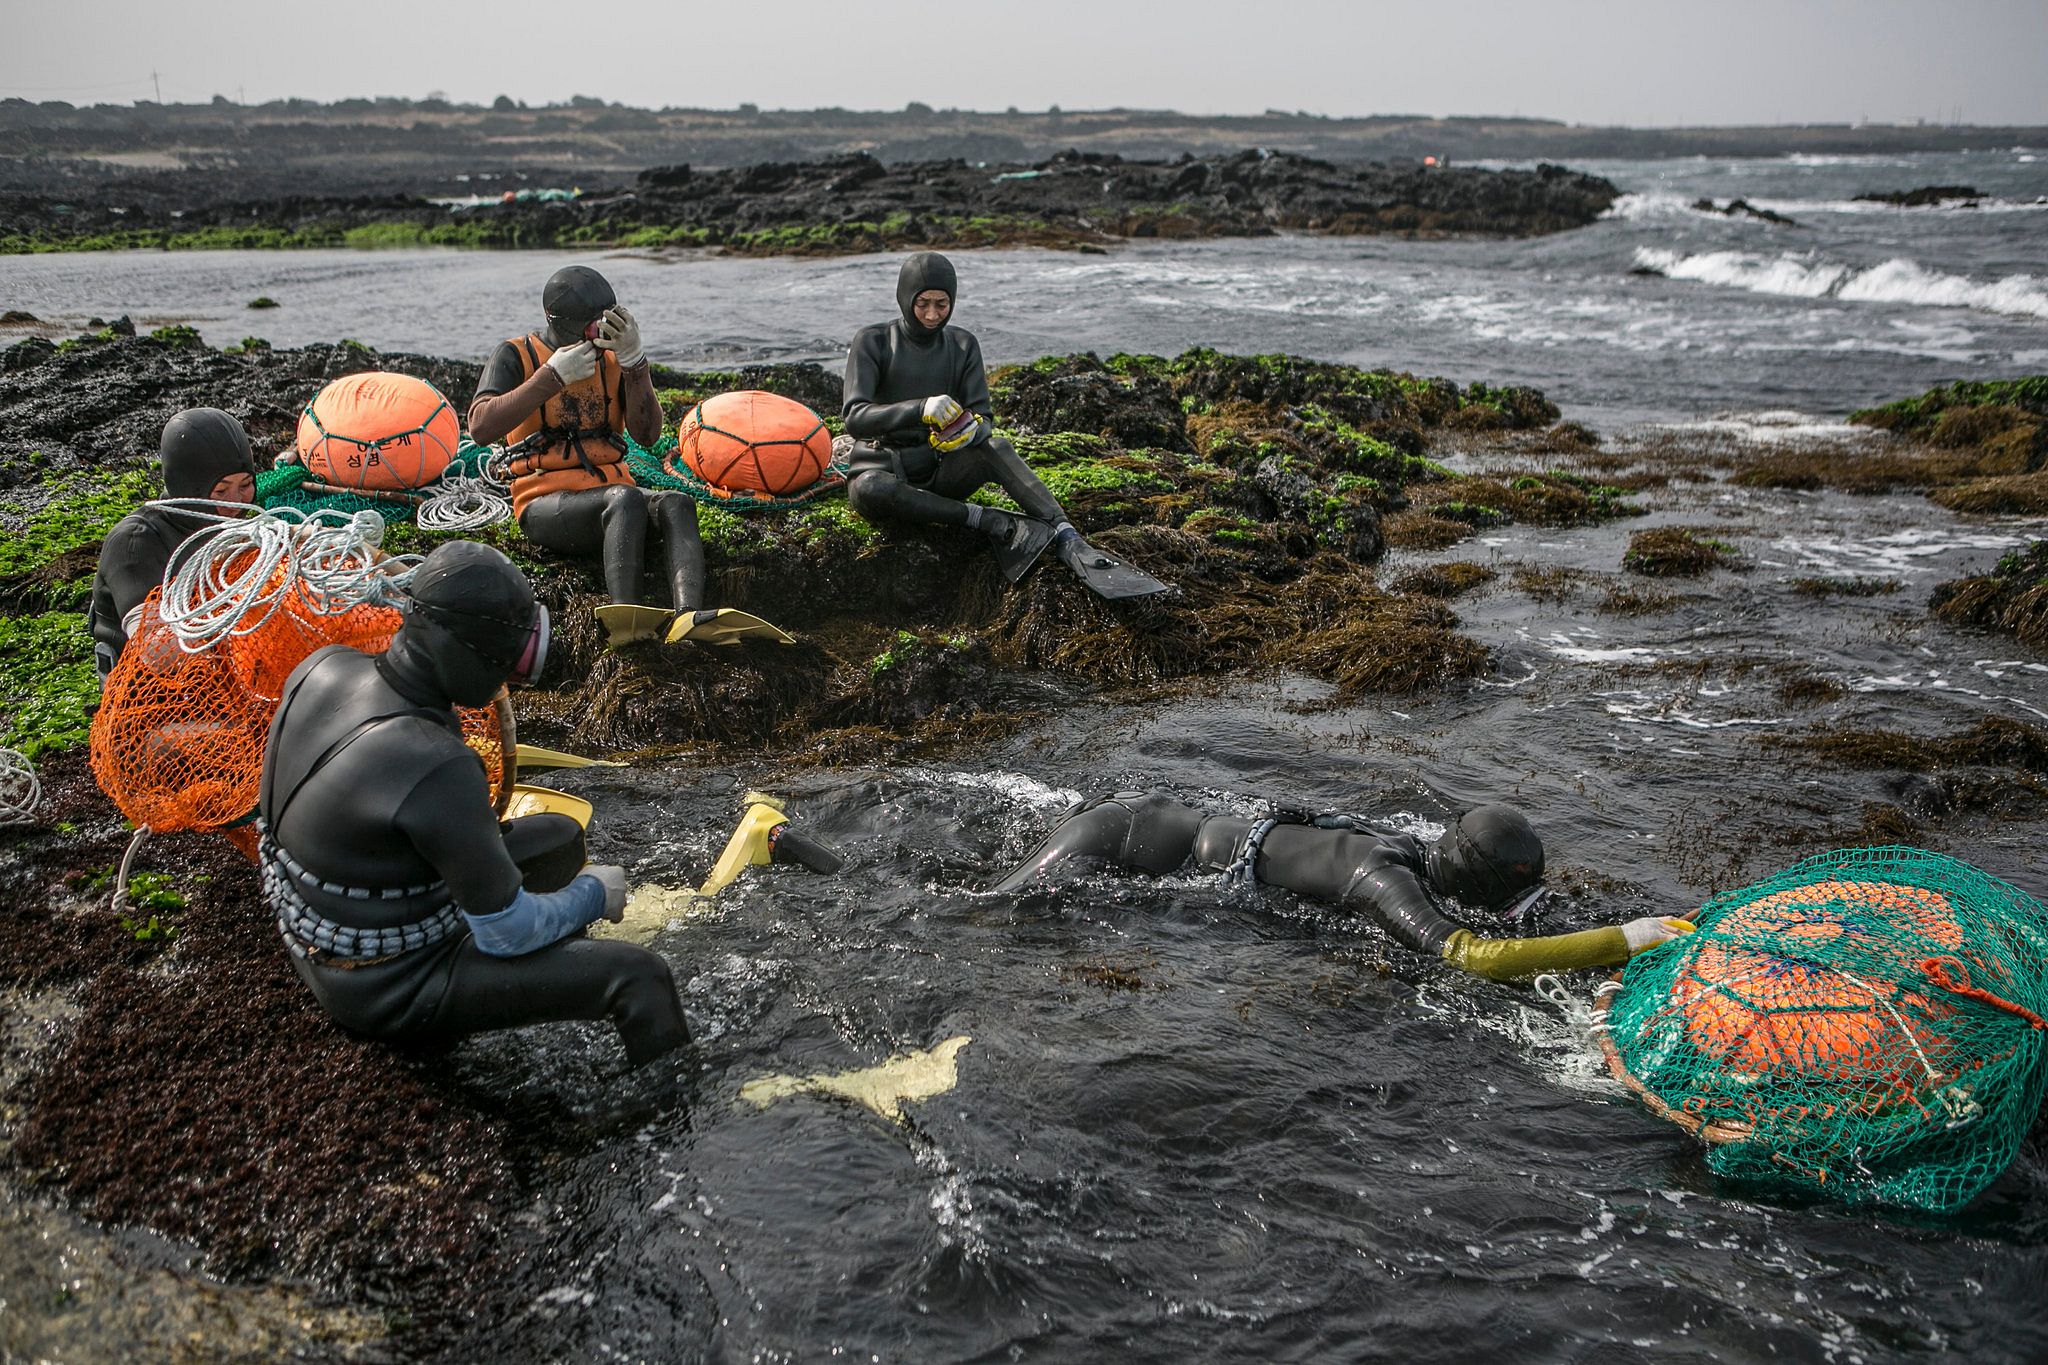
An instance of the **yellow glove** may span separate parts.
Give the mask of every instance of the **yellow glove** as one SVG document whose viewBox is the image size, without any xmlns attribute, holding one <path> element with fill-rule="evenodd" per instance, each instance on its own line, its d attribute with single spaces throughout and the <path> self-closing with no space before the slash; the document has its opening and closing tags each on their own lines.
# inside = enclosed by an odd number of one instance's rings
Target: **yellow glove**
<svg viewBox="0 0 2048 1365">
<path fill-rule="evenodd" d="M 936 449 L 943 453 L 950 453 L 977 442 L 987 434 L 988 423 L 976 413 L 963 411 L 955 421 L 946 427 L 932 429 L 928 434 L 928 441 Z"/>
</svg>

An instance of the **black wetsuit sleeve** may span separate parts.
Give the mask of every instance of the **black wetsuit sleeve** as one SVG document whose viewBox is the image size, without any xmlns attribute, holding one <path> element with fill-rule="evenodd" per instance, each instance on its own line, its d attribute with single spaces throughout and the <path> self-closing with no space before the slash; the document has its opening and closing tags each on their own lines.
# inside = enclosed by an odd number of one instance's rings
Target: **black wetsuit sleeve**
<svg viewBox="0 0 2048 1365">
<path fill-rule="evenodd" d="M 480 761 L 467 752 L 450 755 L 420 780 L 399 806 L 393 822 L 447 883 L 457 905 L 467 913 L 483 917 L 507 908 L 522 888 L 523 874 L 506 849 Z"/>
<path fill-rule="evenodd" d="M 893 436 L 898 444 L 921 438 L 923 397 L 890 403 L 878 402 L 883 385 L 887 355 L 887 327 L 869 327 L 857 335 L 849 350 L 843 386 L 842 415 L 847 433 L 859 440 L 888 443 Z"/>
<path fill-rule="evenodd" d="M 128 518 L 117 524 L 103 542 L 92 601 L 93 605 L 91 627 L 95 639 L 112 646 L 117 654 L 128 638 L 124 619 L 160 584 L 171 551 L 157 531 L 141 518 Z"/>
<path fill-rule="evenodd" d="M 517 349 L 511 341 L 499 345 L 484 366 L 472 403 L 478 398 L 509 393 L 520 386 L 527 378 Z"/>
<path fill-rule="evenodd" d="M 971 334 L 963 334 L 961 371 L 951 395 L 964 407 L 993 422 L 993 407 L 982 354 L 978 341 Z"/>
<path fill-rule="evenodd" d="M 1347 909 L 1364 912 L 1404 947 L 1438 956 L 1451 935 L 1464 927 L 1435 910 L 1420 877 L 1410 868 L 1394 863 L 1362 868 L 1339 902 Z"/>
</svg>

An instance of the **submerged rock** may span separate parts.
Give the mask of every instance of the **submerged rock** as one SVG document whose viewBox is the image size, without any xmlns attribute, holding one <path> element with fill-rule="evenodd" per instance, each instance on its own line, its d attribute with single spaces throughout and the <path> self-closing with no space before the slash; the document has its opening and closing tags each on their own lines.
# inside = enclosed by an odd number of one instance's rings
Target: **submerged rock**
<svg viewBox="0 0 2048 1365">
<path fill-rule="evenodd" d="M 1931 206 L 1957 200 L 1978 200 L 1985 196 L 1973 187 L 1956 185 L 1931 185 L 1903 191 L 1865 192 L 1853 196 L 1854 201 L 1881 203 L 1904 207 Z"/>
</svg>

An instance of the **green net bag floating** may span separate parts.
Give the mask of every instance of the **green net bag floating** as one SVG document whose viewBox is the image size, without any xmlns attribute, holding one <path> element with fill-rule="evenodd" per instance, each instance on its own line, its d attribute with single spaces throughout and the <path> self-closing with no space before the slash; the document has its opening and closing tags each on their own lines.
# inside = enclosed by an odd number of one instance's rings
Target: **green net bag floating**
<svg viewBox="0 0 2048 1365">
<path fill-rule="evenodd" d="M 1596 1005 L 1597 1036 L 1611 1072 L 1652 1110 L 1709 1144 L 1708 1165 L 1719 1174 L 1850 1204 L 1883 1204 L 1941 1212 L 1961 1207 L 2008 1166 L 2040 1110 L 2048 1061 L 2048 910 L 2017 888 L 1953 858 L 1912 848 L 1885 847 L 1820 854 L 1766 881 L 1713 898 L 1695 916 L 1699 931 L 1638 957 Z"/>
</svg>

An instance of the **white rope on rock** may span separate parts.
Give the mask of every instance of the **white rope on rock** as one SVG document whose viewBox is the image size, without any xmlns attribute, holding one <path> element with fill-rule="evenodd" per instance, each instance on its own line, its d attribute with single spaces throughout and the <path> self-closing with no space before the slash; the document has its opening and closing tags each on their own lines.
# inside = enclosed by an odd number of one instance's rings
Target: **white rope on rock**
<svg viewBox="0 0 2048 1365">
<path fill-rule="evenodd" d="M 0 827 L 31 823 L 42 795 L 38 777 L 30 760 L 20 752 L 9 748 L 0 748 Z"/>
<path fill-rule="evenodd" d="M 505 452 L 501 446 L 492 446 L 481 463 L 478 475 L 467 475 L 452 463 L 435 483 L 427 487 L 428 496 L 415 513 L 416 523 L 424 530 L 445 534 L 473 530 L 511 519 L 508 479 L 505 475 Z"/>
</svg>

